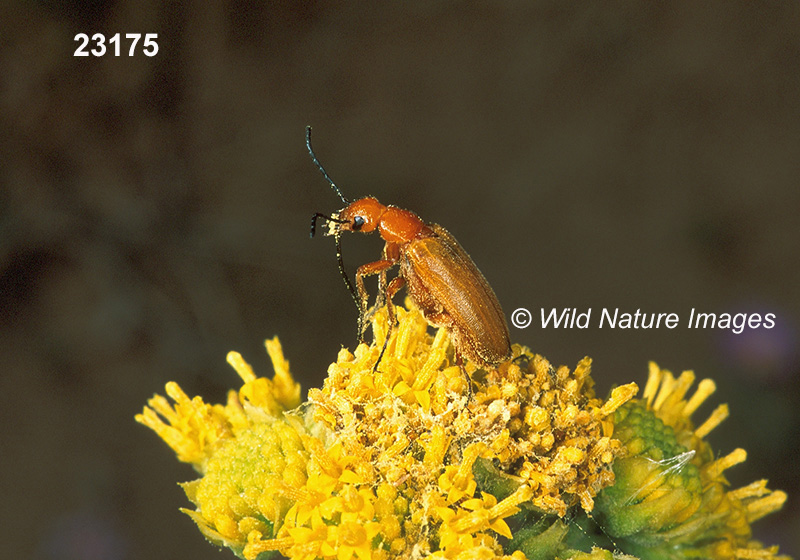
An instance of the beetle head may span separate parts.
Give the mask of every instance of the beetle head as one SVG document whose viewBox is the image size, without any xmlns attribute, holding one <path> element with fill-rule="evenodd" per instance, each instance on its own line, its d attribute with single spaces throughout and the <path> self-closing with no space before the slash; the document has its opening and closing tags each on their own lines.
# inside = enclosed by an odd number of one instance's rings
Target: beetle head
<svg viewBox="0 0 800 560">
<path fill-rule="evenodd" d="M 378 227 L 382 214 L 386 211 L 386 207 L 373 197 L 367 197 L 354 201 L 336 215 L 343 222 L 335 224 L 336 231 L 348 231 L 366 233 L 371 233 Z"/>
</svg>

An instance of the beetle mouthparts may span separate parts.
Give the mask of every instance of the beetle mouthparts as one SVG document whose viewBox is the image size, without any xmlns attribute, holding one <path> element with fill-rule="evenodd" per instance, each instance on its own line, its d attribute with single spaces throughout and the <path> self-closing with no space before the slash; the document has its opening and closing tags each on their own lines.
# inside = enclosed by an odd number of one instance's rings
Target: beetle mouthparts
<svg viewBox="0 0 800 560">
<path fill-rule="evenodd" d="M 327 225 L 327 229 L 324 234 L 326 236 L 333 236 L 337 235 L 341 227 L 342 223 L 334 220 L 338 220 L 341 213 L 337 212 L 330 215 L 333 220 L 328 220 Z"/>
</svg>

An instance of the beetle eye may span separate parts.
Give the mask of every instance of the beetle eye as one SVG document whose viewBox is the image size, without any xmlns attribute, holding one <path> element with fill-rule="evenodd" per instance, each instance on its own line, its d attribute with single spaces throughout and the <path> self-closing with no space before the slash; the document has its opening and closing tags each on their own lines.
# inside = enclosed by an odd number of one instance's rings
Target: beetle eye
<svg viewBox="0 0 800 560">
<path fill-rule="evenodd" d="M 361 216 L 356 216 L 353 218 L 353 222 L 351 228 L 356 231 L 360 229 L 365 223 L 365 219 Z"/>
</svg>

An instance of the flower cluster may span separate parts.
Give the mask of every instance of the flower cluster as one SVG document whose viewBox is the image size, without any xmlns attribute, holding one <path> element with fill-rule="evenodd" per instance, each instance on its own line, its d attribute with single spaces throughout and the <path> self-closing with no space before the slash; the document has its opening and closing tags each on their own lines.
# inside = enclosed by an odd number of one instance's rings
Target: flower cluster
<svg viewBox="0 0 800 560">
<path fill-rule="evenodd" d="M 697 558 L 731 559 L 738 558 L 773 558 L 777 552 L 777 547 L 764 548 L 760 543 L 751 540 L 751 523 L 781 508 L 786 499 L 786 493 L 766 489 L 767 480 L 761 480 L 739 489 L 729 490 L 723 471 L 746 460 L 746 452 L 740 448 L 717 459 L 703 438 L 728 416 L 728 405 L 721 405 L 697 428 L 691 423 L 690 416 L 716 389 L 711 379 L 701 381 L 698 388 L 688 400 L 684 398 L 695 378 L 693 372 L 685 371 L 677 378 L 651 362 L 649 378 L 642 399 L 628 403 L 615 412 L 615 434 L 626 446 L 629 455 L 615 462 L 614 470 L 618 477 L 616 485 L 604 490 L 598 499 L 596 513 L 605 531 L 622 548 L 642 557 L 672 558 L 677 556 Z M 656 557 L 652 550 L 662 551 Z"/>
<path fill-rule="evenodd" d="M 210 405 L 184 394 L 174 382 L 166 386 L 174 405 L 157 395 L 136 419 L 151 428 L 186 462 L 191 463 L 202 477 L 183 486 L 195 509 L 186 511 L 207 538 L 247 560 L 283 557 L 298 559 L 475 558 L 608 560 L 628 554 L 640 558 L 774 558 L 778 550 L 750 541 L 750 522 L 781 507 L 786 495 L 767 490 L 765 480 L 737 490 L 728 490 L 722 471 L 743 459 L 743 450 L 716 460 L 703 438 L 727 413 L 722 407 L 697 429 L 688 417 L 713 390 L 708 380 L 688 401 L 683 399 L 693 377 L 686 372 L 677 380 L 654 365 L 642 400 L 633 399 L 639 390 L 634 383 L 615 388 L 605 401 L 595 396 L 588 357 L 573 369 L 553 367 L 543 358 L 515 345 L 512 359 L 488 371 L 469 363 L 456 366 L 449 336 L 444 328 L 431 335 L 419 309 L 397 309 L 398 322 L 388 339 L 385 309 L 373 315 L 374 344 L 358 346 L 353 354 L 342 348 L 321 389 L 311 389 L 304 404 L 276 338 L 266 343 L 276 373 L 273 379 L 258 377 L 236 352 L 227 358 L 244 382 L 239 392 L 231 391 L 226 405 Z"/>
</svg>

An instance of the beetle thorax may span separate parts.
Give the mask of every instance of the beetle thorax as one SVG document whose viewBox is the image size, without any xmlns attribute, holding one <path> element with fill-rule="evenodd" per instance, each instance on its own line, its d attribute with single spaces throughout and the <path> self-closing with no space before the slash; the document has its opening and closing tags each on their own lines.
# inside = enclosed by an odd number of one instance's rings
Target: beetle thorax
<svg viewBox="0 0 800 560">
<path fill-rule="evenodd" d="M 381 217 L 379 225 L 379 230 L 382 238 L 388 242 L 395 243 L 405 243 L 417 238 L 428 229 L 424 222 L 413 212 L 390 205 L 386 207 L 385 211 Z"/>
</svg>

